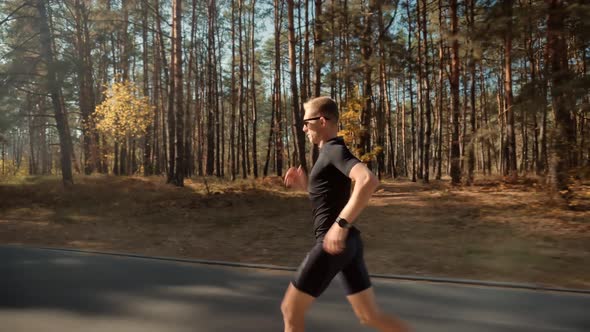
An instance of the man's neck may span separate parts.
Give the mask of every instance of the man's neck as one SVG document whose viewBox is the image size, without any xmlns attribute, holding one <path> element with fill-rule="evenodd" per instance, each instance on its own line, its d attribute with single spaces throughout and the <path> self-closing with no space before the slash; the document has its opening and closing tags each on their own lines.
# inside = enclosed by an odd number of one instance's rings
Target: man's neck
<svg viewBox="0 0 590 332">
<path fill-rule="evenodd" d="M 338 136 L 337 133 L 337 131 L 333 132 L 332 132 L 325 137 L 319 142 L 318 147 L 321 149 L 326 142 Z"/>
</svg>

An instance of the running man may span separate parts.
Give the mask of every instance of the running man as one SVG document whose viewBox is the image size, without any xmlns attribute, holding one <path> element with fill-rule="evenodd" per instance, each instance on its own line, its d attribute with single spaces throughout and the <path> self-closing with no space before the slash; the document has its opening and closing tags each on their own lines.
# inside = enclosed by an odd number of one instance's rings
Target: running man
<svg viewBox="0 0 590 332">
<path fill-rule="evenodd" d="M 305 114 L 303 122 L 303 130 L 312 144 L 318 144 L 320 150 L 318 158 L 310 173 L 309 180 L 302 168 L 290 168 L 285 175 L 284 184 L 290 188 L 308 191 L 312 205 L 316 243 L 305 258 L 287 289 L 281 305 L 284 320 L 285 332 L 295 332 L 304 331 L 304 315 L 313 302 L 328 286 L 333 278 L 340 272 L 347 294 L 347 298 L 361 323 L 381 331 L 404 332 L 409 330 L 400 320 L 382 313 L 377 304 L 363 257 L 363 246 L 359 230 L 352 225 L 366 205 L 379 183 L 373 173 L 349 151 L 345 145 L 342 137 L 338 137 L 338 105 L 328 97 L 317 97 L 304 104 Z M 351 195 L 351 179 L 356 182 Z"/>
</svg>

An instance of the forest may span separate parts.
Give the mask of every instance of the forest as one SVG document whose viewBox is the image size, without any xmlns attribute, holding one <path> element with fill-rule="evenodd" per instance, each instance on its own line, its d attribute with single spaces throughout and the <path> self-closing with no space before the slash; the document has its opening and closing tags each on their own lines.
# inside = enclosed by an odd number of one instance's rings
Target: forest
<svg viewBox="0 0 590 332">
<path fill-rule="evenodd" d="M 181 187 L 187 177 L 213 176 L 230 180 L 283 175 L 288 167 L 300 165 L 308 171 L 317 157 L 318 147 L 307 144 L 303 131 L 303 103 L 316 96 L 329 96 L 338 102 L 341 114 L 340 132 L 351 150 L 380 177 L 401 178 L 425 182 L 446 177 L 454 184 L 472 184 L 475 178 L 493 175 L 511 179 L 529 176 L 541 176 L 554 192 L 567 192 L 573 180 L 590 178 L 590 79 L 587 67 L 590 53 L 590 0 L 554 0 L 429 0 L 288 0 L 3 0 L 0 5 L 0 178 L 17 175 L 61 175 L 66 186 L 74 183 L 74 174 L 161 175 L 170 183 Z"/>
</svg>

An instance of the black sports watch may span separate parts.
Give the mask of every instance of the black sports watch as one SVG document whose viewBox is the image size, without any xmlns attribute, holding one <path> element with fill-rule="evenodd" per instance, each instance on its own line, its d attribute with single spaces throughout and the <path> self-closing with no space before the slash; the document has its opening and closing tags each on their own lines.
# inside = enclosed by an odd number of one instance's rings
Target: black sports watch
<svg viewBox="0 0 590 332">
<path fill-rule="evenodd" d="M 353 225 L 346 220 L 346 219 L 339 217 L 336 218 L 336 222 L 341 228 L 350 229 L 352 226 Z"/>
</svg>

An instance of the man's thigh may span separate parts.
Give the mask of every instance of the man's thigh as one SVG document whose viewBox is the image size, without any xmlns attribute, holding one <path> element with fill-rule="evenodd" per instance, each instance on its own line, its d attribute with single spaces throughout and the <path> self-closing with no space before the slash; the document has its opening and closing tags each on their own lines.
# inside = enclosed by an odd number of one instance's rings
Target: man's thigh
<svg viewBox="0 0 590 332">
<path fill-rule="evenodd" d="M 352 248 L 347 248 L 339 254 L 335 255 L 331 255 L 324 250 L 321 242 L 317 242 L 302 263 L 299 268 L 292 283 L 298 290 L 316 298 L 320 296 L 329 285 L 333 279 L 345 266 L 349 264 L 353 256 Z"/>
</svg>

